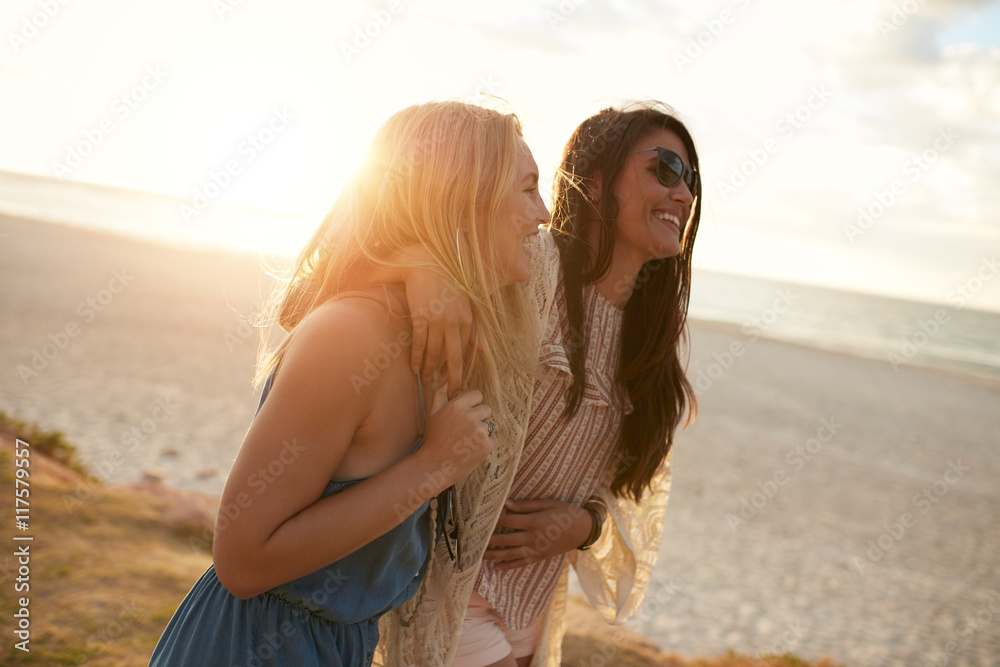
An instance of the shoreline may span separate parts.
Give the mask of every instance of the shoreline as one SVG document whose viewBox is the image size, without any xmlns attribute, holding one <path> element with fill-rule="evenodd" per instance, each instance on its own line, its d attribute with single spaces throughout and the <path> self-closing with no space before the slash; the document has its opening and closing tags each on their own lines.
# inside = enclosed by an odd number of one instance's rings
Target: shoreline
<svg viewBox="0 0 1000 667">
<path fill-rule="evenodd" d="M 1000 389 L 1000 373 L 994 374 L 948 364 L 944 362 L 936 362 L 925 360 L 917 361 L 910 359 L 900 366 L 939 374 L 956 379 L 970 382 L 992 389 Z M 873 353 L 866 353 L 856 348 L 851 349 L 834 343 L 822 344 L 811 344 L 795 339 L 772 335 L 760 334 L 759 339 L 813 351 L 823 352 L 850 358 L 882 363 L 892 368 L 892 363 L 885 356 Z M 722 333 L 742 336 L 741 325 L 732 322 L 689 317 L 688 322 L 690 326 Z"/>
</svg>

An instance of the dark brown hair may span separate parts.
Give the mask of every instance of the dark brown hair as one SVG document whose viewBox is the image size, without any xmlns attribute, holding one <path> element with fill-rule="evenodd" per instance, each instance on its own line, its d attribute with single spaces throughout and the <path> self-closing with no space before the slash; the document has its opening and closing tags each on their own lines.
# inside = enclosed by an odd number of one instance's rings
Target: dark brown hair
<svg viewBox="0 0 1000 667">
<path fill-rule="evenodd" d="M 701 193 L 696 194 L 692 217 L 683 230 L 679 255 L 646 263 L 638 274 L 625 308 L 617 379 L 635 409 L 624 417 L 618 441 L 617 468 L 611 489 L 616 496 L 640 499 L 672 446 L 674 432 L 687 410 L 689 423 L 697 411 L 696 400 L 679 355 L 686 342 L 686 319 L 690 289 L 692 252 L 701 213 Z M 569 331 L 565 333 L 573 378 L 564 418 L 570 418 L 580 407 L 584 390 L 586 346 L 583 306 L 583 287 L 599 280 L 611 268 L 619 203 L 611 194 L 629 155 L 641 138 L 661 128 L 678 135 L 686 149 L 693 169 L 698 169 L 698 156 L 690 133 L 669 107 L 654 101 L 620 109 L 608 108 L 585 120 L 568 140 L 555 184 L 552 216 L 554 237 L 560 250 L 561 272 L 566 298 Z M 599 209 L 587 199 L 597 176 L 603 186 Z M 591 248 L 590 238 L 598 238 L 597 248 Z"/>
</svg>

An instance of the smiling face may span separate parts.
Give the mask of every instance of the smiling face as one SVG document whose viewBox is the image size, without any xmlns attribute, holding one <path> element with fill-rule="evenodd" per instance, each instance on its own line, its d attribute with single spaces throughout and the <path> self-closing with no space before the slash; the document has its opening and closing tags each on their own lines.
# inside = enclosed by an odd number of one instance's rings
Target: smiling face
<svg viewBox="0 0 1000 667">
<path fill-rule="evenodd" d="M 635 270 L 647 261 L 675 256 L 681 252 L 681 238 L 685 225 L 689 222 L 694 197 L 682 180 L 672 187 L 663 186 L 656 176 L 657 152 L 645 149 L 661 147 L 673 150 L 690 166 L 690 157 L 681 139 L 671 131 L 659 128 L 640 138 L 632 148 L 631 154 L 627 158 L 613 189 L 613 193 L 619 205 L 615 235 L 615 261 L 626 261 Z"/>
<path fill-rule="evenodd" d="M 529 280 L 530 275 L 530 265 L 531 255 L 526 245 L 530 237 L 537 235 L 539 224 L 549 221 L 549 213 L 538 190 L 538 169 L 528 146 L 522 140 L 518 154 L 517 172 L 513 188 L 498 214 L 496 236 L 496 255 L 498 259 L 503 285 Z"/>
</svg>

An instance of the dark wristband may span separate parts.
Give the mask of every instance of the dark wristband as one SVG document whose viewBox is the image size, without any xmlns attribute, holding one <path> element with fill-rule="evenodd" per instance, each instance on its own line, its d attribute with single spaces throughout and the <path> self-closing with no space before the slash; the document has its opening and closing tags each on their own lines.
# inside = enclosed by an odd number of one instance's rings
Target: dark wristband
<svg viewBox="0 0 1000 667">
<path fill-rule="evenodd" d="M 585 542 L 576 549 L 580 550 L 588 550 L 600 537 L 602 529 L 602 520 L 599 512 L 594 508 L 584 505 L 582 508 L 590 514 L 592 522 L 591 530 Z"/>
</svg>

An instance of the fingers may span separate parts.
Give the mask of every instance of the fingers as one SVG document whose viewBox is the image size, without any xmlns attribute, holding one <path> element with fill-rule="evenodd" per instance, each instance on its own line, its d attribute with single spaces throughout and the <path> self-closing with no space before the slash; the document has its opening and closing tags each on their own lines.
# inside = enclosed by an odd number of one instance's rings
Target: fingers
<svg viewBox="0 0 1000 667">
<path fill-rule="evenodd" d="M 444 323 L 445 350 L 449 389 L 452 394 L 460 390 L 462 381 L 463 362 L 463 353 L 469 346 L 474 328 L 474 323 L 470 304 L 467 297 L 460 298 L 455 309 L 446 314 L 454 317 L 447 317 Z"/>
<path fill-rule="evenodd" d="M 488 419 L 493 414 L 489 405 L 483 403 L 483 395 L 478 389 L 465 392 L 460 392 L 453 398 L 449 399 L 449 388 L 446 384 L 442 384 L 435 391 L 432 398 L 430 415 L 433 415 L 449 403 L 454 403 L 454 409 L 460 412 L 468 412 L 469 420 L 480 421 Z"/>
<path fill-rule="evenodd" d="M 528 545 L 520 545 L 509 547 L 490 547 L 484 551 L 483 558 L 495 561 L 501 562 L 525 558 L 534 558 L 538 559 L 544 557 L 536 549 Z"/>
<path fill-rule="evenodd" d="M 445 348 L 446 358 L 445 362 L 448 367 L 448 391 L 453 394 L 462 389 L 462 342 L 454 330 L 449 329 L 445 336 Z"/>
<path fill-rule="evenodd" d="M 423 355 L 423 362 L 421 369 L 424 376 L 429 377 L 442 366 L 442 346 L 443 348 L 442 334 L 438 331 L 425 333 L 425 339 L 426 343 Z M 422 322 L 424 330 L 428 329 L 426 321 L 414 319 L 414 329 L 416 329 L 418 321 Z M 416 352 L 416 338 L 414 341 L 414 356 Z"/>
<path fill-rule="evenodd" d="M 483 394 L 478 390 L 460 392 L 457 396 L 453 397 L 457 407 L 465 409 L 471 409 L 483 406 L 488 410 L 490 406 L 483 404 Z"/>
<path fill-rule="evenodd" d="M 568 503 L 551 499 L 508 499 L 505 503 L 505 508 L 512 512 L 525 513 L 542 511 L 568 505 Z"/>
<path fill-rule="evenodd" d="M 489 435 L 486 421 L 490 419 L 492 412 L 491 407 L 482 403 L 473 408 L 470 412 L 475 419 L 481 423 L 487 435 Z"/>
<path fill-rule="evenodd" d="M 533 543 L 533 533 L 528 531 L 519 530 L 514 532 L 510 532 L 494 533 L 488 542 L 487 549 L 510 549 L 516 547 L 527 547 Z"/>
<path fill-rule="evenodd" d="M 450 394 L 453 395 L 461 390 L 462 384 L 462 368 L 461 351 L 457 351 L 457 361 L 456 358 L 456 352 L 454 348 L 455 344 L 452 340 L 446 341 L 447 355 L 446 365 L 447 377 L 447 384 Z"/>
<path fill-rule="evenodd" d="M 536 527 L 536 522 L 535 518 L 524 514 L 514 514 L 506 513 L 499 516 L 496 526 L 520 531 L 524 531 L 532 529 Z"/>
<path fill-rule="evenodd" d="M 467 342 L 467 349 L 472 353 L 480 353 L 483 351 L 480 349 L 475 321 L 472 321 L 469 326 L 467 336 L 464 337 Z"/>
<path fill-rule="evenodd" d="M 449 388 L 445 385 L 441 385 L 433 394 L 429 416 L 436 414 L 440 410 L 449 402 L 447 390 Z"/>
</svg>

